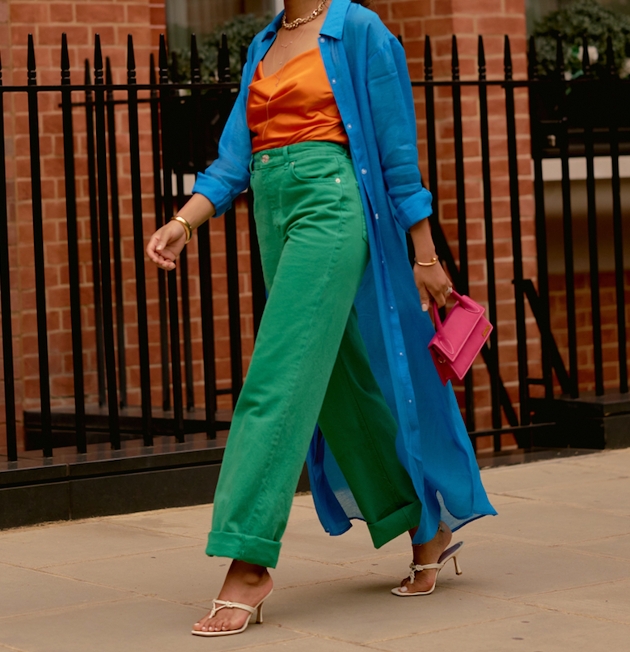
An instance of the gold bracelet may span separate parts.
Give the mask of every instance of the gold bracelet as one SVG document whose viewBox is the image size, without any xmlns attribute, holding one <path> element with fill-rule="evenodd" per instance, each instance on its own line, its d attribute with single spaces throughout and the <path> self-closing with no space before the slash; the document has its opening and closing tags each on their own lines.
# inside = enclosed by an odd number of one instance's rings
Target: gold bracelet
<svg viewBox="0 0 630 652">
<path fill-rule="evenodd" d="M 171 221 L 178 221 L 184 227 L 186 234 L 186 245 L 191 239 L 193 230 L 191 226 L 187 220 L 181 216 L 177 215 L 171 218 Z"/>
<path fill-rule="evenodd" d="M 427 267 L 435 265 L 439 260 L 438 256 L 433 256 L 435 257 L 432 257 L 430 262 L 427 263 L 418 261 L 414 258 L 414 263 L 422 267 Z"/>
</svg>

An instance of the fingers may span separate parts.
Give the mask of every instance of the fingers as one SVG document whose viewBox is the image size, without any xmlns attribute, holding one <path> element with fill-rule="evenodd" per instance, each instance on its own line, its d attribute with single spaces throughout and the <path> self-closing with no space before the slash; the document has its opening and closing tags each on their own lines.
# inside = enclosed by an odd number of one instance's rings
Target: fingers
<svg viewBox="0 0 630 652">
<path fill-rule="evenodd" d="M 146 252 L 150 260 L 159 267 L 168 271 L 175 269 L 174 256 L 169 250 L 164 250 L 164 244 L 161 239 L 159 232 L 156 232 L 151 238 L 146 248 Z"/>
<path fill-rule="evenodd" d="M 419 292 L 421 301 L 422 309 L 424 312 L 428 311 L 430 302 L 430 295 L 425 284 L 421 283 L 418 287 Z"/>
<path fill-rule="evenodd" d="M 443 307 L 446 303 L 446 297 L 444 292 L 440 291 L 437 291 L 432 293 L 433 300 L 434 300 L 439 308 Z"/>
<path fill-rule="evenodd" d="M 452 291 L 452 285 L 441 266 L 438 265 L 430 267 L 420 268 L 416 266 L 414 272 L 416 282 L 420 295 L 423 311 L 428 311 L 431 300 L 435 301 L 436 305 L 441 308 L 445 305 L 447 297 Z"/>
</svg>

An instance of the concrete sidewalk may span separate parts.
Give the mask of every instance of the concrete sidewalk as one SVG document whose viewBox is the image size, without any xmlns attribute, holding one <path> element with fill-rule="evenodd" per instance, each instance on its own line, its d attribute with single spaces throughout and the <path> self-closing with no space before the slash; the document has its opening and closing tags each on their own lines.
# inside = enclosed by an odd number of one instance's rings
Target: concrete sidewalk
<svg viewBox="0 0 630 652">
<path fill-rule="evenodd" d="M 205 639 L 189 635 L 192 622 L 205 613 L 220 587 L 227 560 L 206 558 L 203 552 L 212 506 L 175 509 L 49 525 L 0 532 L 0 650 L 32 652 L 247 650 L 259 652 L 350 652 L 354 650 L 468 652 L 624 652 L 630 649 L 630 449 L 486 470 L 482 478 L 501 516 L 477 521 L 460 532 L 467 545 L 460 558 L 464 574 L 456 578 L 451 565 L 444 569 L 434 595 L 409 599 L 393 597 L 388 591 L 404 576 L 411 556 L 405 536 L 377 551 L 371 547 L 364 524 L 358 523 L 343 537 L 330 538 L 320 529 L 310 496 L 297 496 L 278 569 L 273 574 L 277 589 L 265 608 L 265 625 L 251 625 L 244 634 L 217 639 Z"/>
</svg>

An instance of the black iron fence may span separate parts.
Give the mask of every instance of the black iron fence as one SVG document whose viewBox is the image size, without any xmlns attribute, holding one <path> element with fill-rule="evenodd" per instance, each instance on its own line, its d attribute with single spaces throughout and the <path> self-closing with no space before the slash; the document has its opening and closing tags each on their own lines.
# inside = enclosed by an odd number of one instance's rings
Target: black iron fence
<svg viewBox="0 0 630 652">
<path fill-rule="evenodd" d="M 5 117 L 5 98 L 21 95 L 28 97 L 28 134 L 31 166 L 30 177 L 35 279 L 39 380 L 39 409 L 17 414 L 14 361 L 7 183 L 4 119 L 0 124 L 0 277 L 7 460 L 17 461 L 19 427 L 24 425 L 25 448 L 41 448 L 45 457 L 52 456 L 54 448 L 72 443 L 80 454 L 105 434 L 113 449 L 121 448 L 121 436 L 141 436 L 145 446 L 152 446 L 154 434 L 170 433 L 183 442 L 185 433 L 202 431 L 211 439 L 229 424 L 229 416 L 217 414 L 217 397 L 227 393 L 236 402 L 243 379 L 239 293 L 239 269 L 235 210 L 225 215 L 224 242 L 218 246 L 226 260 L 227 305 L 221 309 L 229 314 L 230 387 L 218 388 L 215 367 L 215 330 L 209 224 L 198 229 L 197 276 L 208 281 L 200 283 L 203 384 L 203 409 L 195 410 L 193 366 L 200 356 L 192 350 L 188 253 L 183 251 L 176 274 L 156 271 L 153 292 L 158 302 L 161 400 L 157 409 L 151 395 L 151 358 L 146 286 L 154 284 L 145 273 L 145 235 L 162 224 L 185 201 L 184 180 L 190 169 L 204 169 L 216 153 L 218 140 L 239 86 L 230 82 L 226 71 L 216 83 L 202 83 L 194 38 L 191 63 L 192 83 L 171 83 L 164 39 L 160 43 L 158 72 L 151 56 L 149 84 L 137 84 L 133 41 L 129 36 L 126 84 L 113 84 L 110 59 L 104 60 L 98 35 L 95 43 L 93 71 L 86 60 L 83 84 L 71 83 L 66 35 L 62 40 L 60 85 L 38 85 L 34 43 L 29 36 L 27 86 L 0 85 L 0 111 Z M 49 340 L 40 138 L 39 99 L 51 93 L 60 98 L 63 140 L 63 173 L 66 215 L 69 307 L 71 318 L 74 405 L 51 409 Z M 89 267 L 94 348 L 96 384 L 95 399 L 86 405 L 84 356 L 85 320 L 82 315 L 81 277 L 84 262 Z M 135 318 L 130 325 L 125 302 L 121 220 L 132 224 Z M 137 345 L 140 405 L 129 406 L 127 345 L 131 326 Z M 78 202 L 87 196 L 90 251 L 89 260 L 79 260 Z M 80 148 L 76 131 L 85 139 L 83 167 L 87 168 L 87 193 L 77 189 L 76 161 Z M 259 321 L 262 307 L 257 255 L 252 256 L 255 298 L 252 308 L 255 326 Z M 119 193 L 122 158 L 127 162 L 131 202 L 124 213 Z M 141 170 L 141 140 L 149 131 L 151 154 L 150 183 L 145 170 Z M 126 121 L 126 151 L 120 151 L 120 117 Z M 147 220 L 146 199 L 152 206 L 153 221 Z"/>
<path fill-rule="evenodd" d="M 4 117 L 6 97 L 27 96 L 38 353 L 39 408 L 17 414 L 13 342 L 12 297 L 4 121 L 0 121 L 0 278 L 7 461 L 19 459 L 18 432 L 25 425 L 27 447 L 40 448 L 47 459 L 58 445 L 72 445 L 81 455 L 104 436 L 115 451 L 126 437 L 140 438 L 150 448 L 156 435 L 167 434 L 184 443 L 188 434 L 201 432 L 210 439 L 229 426 L 229 410 L 217 412 L 218 398 L 227 393 L 235 404 L 243 380 L 242 322 L 239 274 L 243 272 L 234 208 L 226 216 L 221 255 L 225 255 L 229 331 L 230 387 L 217 386 L 216 297 L 211 283 L 216 246 L 207 223 L 198 230 L 198 252 L 193 269 L 184 251 L 177 272 L 146 277 L 144 243 L 150 231 L 162 225 L 187 198 L 185 174 L 203 169 L 216 154 L 216 144 L 238 89 L 229 79 L 225 60 L 217 83 L 202 83 L 194 37 L 191 49 L 191 82 L 175 83 L 162 38 L 157 69 L 152 59 L 150 84 L 137 84 L 133 42 L 129 37 L 126 84 L 114 84 L 97 36 L 92 69 L 86 62 L 84 83 L 71 83 L 67 41 L 62 37 L 60 85 L 38 85 L 34 43 L 29 36 L 27 86 L 0 86 L 0 110 Z M 494 451 L 502 450 L 502 435 L 513 434 L 519 447 L 528 448 L 556 425 L 549 419 L 537 419 L 531 398 L 553 399 L 555 387 L 576 398 L 580 387 L 573 251 L 570 156 L 581 155 L 587 162 L 589 273 L 596 394 L 605 390 L 600 308 L 594 157 L 603 153 L 611 157 L 618 382 L 619 392 L 628 392 L 622 190 L 619 161 L 628 146 L 627 112 L 621 108 L 630 83 L 612 72 L 606 81 L 590 78 L 586 46 L 583 78 L 566 82 L 561 73 L 561 47 L 557 79 L 536 79 L 535 50 L 530 48 L 530 79 L 514 80 L 509 37 L 505 38 L 503 77 L 488 81 L 483 39 L 479 38 L 478 79 L 460 80 L 457 40 L 453 36 L 450 80 L 434 80 L 431 43 L 426 37 L 424 80 L 412 82 L 423 107 L 421 140 L 427 183 L 435 199 L 432 223 L 438 250 L 459 292 L 467 293 L 480 283 L 471 283 L 469 169 L 465 143 L 476 141 L 478 150 L 485 297 L 490 320 L 497 326 L 482 353 L 481 381 L 468 374 L 462 391 L 466 422 L 472 439 L 492 435 Z M 65 213 L 74 405 L 52 406 L 40 141 L 39 100 L 45 93 L 58 97 L 62 121 Z M 543 158 L 558 157 L 561 163 L 567 344 L 559 345 L 552 330 Z M 95 400 L 86 402 L 84 351 L 86 329 L 81 281 L 84 267 L 89 270 L 96 381 Z M 79 257 L 77 165 L 77 127 L 80 123 L 86 151 L 80 150 L 87 173 L 89 259 Z M 255 330 L 264 306 L 264 291 L 250 210 L 247 273 L 251 283 L 251 311 Z M 534 277 L 523 270 L 523 184 L 530 182 L 536 211 L 526 217 L 535 229 L 537 268 Z M 508 214 L 499 216 L 493 200 L 493 143 L 502 140 L 509 192 Z M 135 315 L 131 325 L 124 304 L 129 268 L 124 266 L 121 226 L 131 221 Z M 139 404 L 129 405 L 127 352 L 130 326 L 137 341 Z M 510 223 L 509 279 L 495 252 L 497 218 Z M 439 170 L 441 140 L 445 138 L 451 141 L 454 174 L 447 184 Z M 128 161 L 127 180 L 131 188 L 130 210 L 126 213 L 119 202 L 120 157 Z M 200 305 L 202 354 L 191 349 L 191 303 Z M 501 317 L 498 287 L 508 281 L 514 286 L 508 302 L 514 311 L 511 324 Z M 602 92 L 608 97 L 604 114 L 597 112 L 593 101 L 584 113 L 566 107 Z M 455 200 L 455 238 L 443 228 L 446 193 Z M 522 172 L 518 142 L 531 137 L 532 173 Z M 519 93 L 526 92 L 532 131 L 516 121 Z M 148 309 L 150 293 L 157 300 L 158 346 L 154 349 Z M 477 109 L 475 136 L 465 133 L 471 117 L 463 105 L 473 94 Z M 145 134 L 150 138 L 151 172 L 147 178 L 141 162 Z M 203 402 L 195 406 L 195 367 L 202 367 Z M 160 402 L 152 397 L 156 356 L 159 360 Z M 125 117 L 127 152 L 120 151 L 120 116 Z M 527 345 L 540 339 L 542 354 L 532 361 Z M 514 375 L 501 360 L 504 351 L 517 361 Z M 501 110 L 489 107 L 489 94 L 501 93 Z M 191 297 L 190 281 L 198 273 L 199 297 Z M 505 129 L 497 136 L 492 125 L 498 117 Z M 480 406 L 490 413 L 485 421 L 478 418 Z M 440 136 L 440 125 L 445 119 L 451 127 Z M 448 116 L 444 116 L 444 92 L 449 99 Z M 146 199 L 150 200 L 152 219 L 147 219 Z M 530 313 L 537 329 L 527 328 Z"/>
<path fill-rule="evenodd" d="M 540 324 L 545 353 L 543 359 L 546 395 L 551 396 L 551 372 L 553 368 L 564 393 L 576 399 L 580 394 L 580 375 L 578 369 L 578 344 L 576 310 L 575 246 L 569 157 L 584 157 L 586 166 L 587 239 L 588 243 L 588 286 L 590 297 L 594 382 L 595 396 L 603 396 L 605 391 L 602 325 L 602 307 L 600 295 L 600 249 L 597 242 L 602 236 L 601 220 L 598 214 L 595 166 L 596 157 L 606 156 L 610 161 L 610 195 L 612 206 L 612 251 L 616 316 L 617 373 L 619 393 L 628 393 L 627 328 L 626 304 L 627 270 L 624 260 L 624 217 L 628 215 L 627 196 L 625 212 L 623 208 L 620 168 L 620 155 L 630 153 L 630 79 L 620 79 L 616 66 L 611 37 L 609 37 L 606 55 L 607 75 L 603 80 L 592 77 L 587 38 L 583 45 L 582 76 L 568 82 L 564 79 L 562 42 L 557 38 L 556 78 L 540 80 L 536 77 L 537 64 L 534 40 L 530 45 L 529 77 L 533 82 L 530 97 L 532 117 L 532 153 L 535 169 L 537 222 L 540 230 L 538 255 L 539 267 L 540 299 L 543 305 Z M 554 345 L 549 320 L 549 297 L 545 224 L 545 208 L 542 181 L 542 160 L 546 157 L 559 158 L 561 165 L 562 210 L 562 230 L 568 340 L 568 366 L 564 364 Z M 613 389 L 614 383 L 608 382 L 608 388 Z"/>
</svg>

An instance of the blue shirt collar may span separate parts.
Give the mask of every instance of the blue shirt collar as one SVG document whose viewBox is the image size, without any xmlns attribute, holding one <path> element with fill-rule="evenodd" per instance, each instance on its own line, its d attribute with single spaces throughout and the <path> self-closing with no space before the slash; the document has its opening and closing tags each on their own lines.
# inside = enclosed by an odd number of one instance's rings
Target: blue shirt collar
<svg viewBox="0 0 630 652">
<path fill-rule="evenodd" d="M 324 23 L 320 32 L 323 35 L 338 39 L 342 38 L 346 13 L 351 3 L 351 0 L 333 0 L 328 10 Z M 281 11 L 274 19 L 266 29 L 262 37 L 263 41 L 274 38 L 281 26 L 281 22 L 284 11 Z"/>
</svg>

